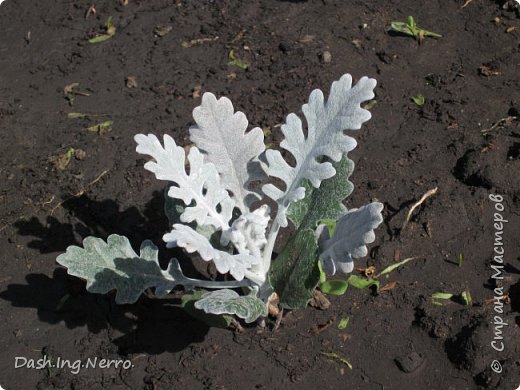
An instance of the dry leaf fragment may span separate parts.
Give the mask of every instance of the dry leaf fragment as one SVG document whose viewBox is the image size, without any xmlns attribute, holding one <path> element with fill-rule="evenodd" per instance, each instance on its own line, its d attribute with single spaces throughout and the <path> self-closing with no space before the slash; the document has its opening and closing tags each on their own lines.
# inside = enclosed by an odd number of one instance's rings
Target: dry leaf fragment
<svg viewBox="0 0 520 390">
<path fill-rule="evenodd" d="M 209 37 L 203 38 L 193 39 L 189 41 L 184 41 L 181 43 L 181 47 L 184 48 L 188 48 L 208 42 L 212 42 L 217 40 L 220 38 L 217 36 L 213 37 Z"/>
<path fill-rule="evenodd" d="M 362 41 L 359 39 L 354 39 L 350 42 L 357 48 L 361 48 L 362 46 Z"/>
<path fill-rule="evenodd" d="M 274 291 L 268 299 L 268 312 L 269 316 L 276 317 L 280 314 L 280 309 L 278 305 L 279 303 L 279 296 Z"/>
<path fill-rule="evenodd" d="M 331 326 L 334 322 L 335 318 L 331 317 L 324 323 L 320 324 L 316 324 L 312 326 L 309 332 L 314 335 L 317 335 L 321 333 Z"/>
<path fill-rule="evenodd" d="M 95 5 L 91 5 L 87 10 L 85 15 L 85 19 L 87 19 L 90 15 L 91 14 L 96 14 L 96 10 Z"/>
<path fill-rule="evenodd" d="M 74 152 L 74 156 L 77 160 L 81 160 L 80 161 L 85 159 L 87 154 L 86 153 L 83 149 L 76 149 Z"/>
<path fill-rule="evenodd" d="M 79 83 L 75 82 L 70 84 L 69 84 L 64 87 L 63 90 L 64 94 L 66 95 L 74 93 L 74 89 L 79 86 Z"/>
<path fill-rule="evenodd" d="M 135 76 L 128 76 L 126 79 L 126 87 L 129 88 L 136 88 L 138 85 L 137 81 Z"/>
<path fill-rule="evenodd" d="M 315 37 L 316 36 L 312 35 L 306 34 L 306 35 L 298 41 L 301 43 L 309 43 L 313 41 Z"/>
<path fill-rule="evenodd" d="M 498 63 L 497 63 L 493 61 L 493 62 L 486 63 L 479 67 L 479 74 L 480 74 L 487 77 L 492 76 L 500 75 L 500 72 Z"/>
<path fill-rule="evenodd" d="M 313 296 L 309 302 L 309 305 L 312 307 L 317 308 L 321 310 L 326 310 L 330 307 L 331 303 L 330 302 L 323 293 L 318 290 L 314 290 Z"/>
<path fill-rule="evenodd" d="M 193 88 L 192 93 L 192 98 L 200 98 L 201 94 L 202 85 L 197 85 Z"/>
<path fill-rule="evenodd" d="M 375 274 L 376 270 L 377 269 L 373 266 L 370 266 L 363 270 L 364 275 L 366 278 L 370 278 Z"/>
<path fill-rule="evenodd" d="M 154 34 L 159 37 L 162 37 L 168 34 L 172 30 L 172 26 L 166 25 L 159 25 L 154 28 Z"/>
<path fill-rule="evenodd" d="M 396 287 L 398 282 L 394 281 L 387 284 L 381 288 L 380 288 L 379 292 L 388 291 Z"/>
</svg>

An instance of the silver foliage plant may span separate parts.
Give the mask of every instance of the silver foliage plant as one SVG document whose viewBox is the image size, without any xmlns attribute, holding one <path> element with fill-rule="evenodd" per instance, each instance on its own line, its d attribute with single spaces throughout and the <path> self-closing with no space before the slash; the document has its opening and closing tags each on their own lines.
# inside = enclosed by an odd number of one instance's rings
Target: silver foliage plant
<svg viewBox="0 0 520 390">
<path fill-rule="evenodd" d="M 265 149 L 263 132 L 259 127 L 247 131 L 248 121 L 242 112 L 235 112 L 230 100 L 224 97 L 217 99 L 212 93 L 204 93 L 200 106 L 194 109 L 193 114 L 196 124 L 190 128 L 190 139 L 194 144 L 186 157 L 184 148 L 176 144 L 172 137 L 164 134 L 162 142 L 153 134 L 135 136 L 137 152 L 153 158 L 143 166 L 169 185 L 167 211 L 173 219 L 170 232 L 162 236 L 168 247 L 181 247 L 188 253 L 197 252 L 204 261 L 213 261 L 218 272 L 229 276 L 226 281 L 200 280 L 184 276 L 177 258 L 172 259 L 165 271 L 159 265 L 156 246 L 148 240 L 143 242 L 139 255 L 134 251 L 126 237 L 111 234 L 106 241 L 88 236 L 83 242 L 83 247 L 71 246 L 56 261 L 68 269 L 69 274 L 86 279 L 88 292 L 105 293 L 116 289 L 116 303 L 134 303 L 147 288 L 154 288 L 157 297 L 165 296 L 175 287 L 181 285 L 187 290 L 199 288 L 207 291 L 194 306 L 208 313 L 237 315 L 248 323 L 266 315 L 268 298 L 273 291 L 268 278 L 275 241 L 280 228 L 288 226 L 289 207 L 305 198 L 305 184 L 318 188 L 322 182 L 337 174 L 332 162 L 338 162 L 357 146 L 357 142 L 344 131 L 358 130 L 372 115 L 360 105 L 374 97 L 375 80 L 363 76 L 353 87 L 351 75 L 346 74 L 333 83 L 327 101 L 320 90 L 314 90 L 302 108 L 307 127 L 296 114 L 289 114 L 281 129 L 285 139 L 279 145 L 294 157 L 295 164 L 289 164 L 278 150 Z M 382 204 L 375 202 L 357 209 L 344 210 L 331 237 L 325 224 L 315 227 L 320 250 L 319 258 L 325 271 L 333 275 L 337 271 L 352 272 L 354 259 L 367 255 L 367 244 L 375 241 L 374 230 L 382 221 Z M 283 188 L 271 183 L 263 185 L 261 192 L 251 189 L 250 182 L 278 177 L 283 183 Z M 272 214 L 269 206 L 263 202 L 262 193 L 276 203 L 276 212 Z"/>
</svg>

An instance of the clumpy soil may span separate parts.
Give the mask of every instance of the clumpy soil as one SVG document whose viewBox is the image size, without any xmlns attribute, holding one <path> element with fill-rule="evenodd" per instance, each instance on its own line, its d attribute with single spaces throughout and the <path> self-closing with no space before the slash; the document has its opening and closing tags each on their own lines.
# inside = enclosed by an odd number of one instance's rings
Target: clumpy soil
<svg viewBox="0 0 520 390">
<path fill-rule="evenodd" d="M 0 249 L 1 255 L 0 296 L 0 385 L 6 389 L 317 389 L 515 389 L 520 383 L 520 248 L 519 239 L 520 143 L 519 12 L 514 1 L 411 1 L 203 1 L 129 0 L 126 6 L 115 0 L 95 1 L 95 11 L 85 17 L 92 2 L 7 0 L 0 7 Z M 70 277 L 54 262 L 57 255 L 90 234 L 105 238 L 112 233 L 126 234 L 135 246 L 147 237 L 159 244 L 168 227 L 163 211 L 163 186 L 141 167 L 145 160 L 135 152 L 134 133 L 172 134 L 180 145 L 189 145 L 187 129 L 192 122 L 191 112 L 206 90 L 231 99 L 237 109 L 246 113 L 251 125 L 266 128 L 267 142 L 276 147 L 281 140 L 280 124 L 289 112 L 298 112 L 313 88 L 329 89 L 331 82 L 347 72 L 357 79 L 365 75 L 378 79 L 371 121 L 353 134 L 359 145 L 349 156 L 357 163 L 352 179 L 356 189 L 345 205 L 355 208 L 375 199 L 385 203 L 384 218 L 367 258 L 356 261 L 359 270 L 373 265 L 378 270 L 409 257 L 416 258 L 381 279 L 382 291 L 349 289 L 343 297 L 329 297 L 332 304 L 326 311 L 310 307 L 287 313 L 276 332 L 270 319 L 264 332 L 252 325 L 240 333 L 228 329 L 210 328 L 178 308 L 178 295 L 161 301 L 144 296 L 134 305 L 115 306 L 114 297 L 86 293 L 83 281 Z M 75 374 L 71 368 L 15 369 L 16 356 L 35 360 L 44 356 L 52 360 L 129 359 L 134 368 L 87 368 Z M 420 45 L 414 38 L 387 32 L 390 21 L 403 21 L 412 14 L 420 26 L 443 35 L 440 39 L 426 38 Z M 492 263 L 497 229 L 493 222 L 496 204 L 488 195 L 501 194 L 503 209 L 503 264 Z M 90 44 L 87 39 L 104 32 L 109 15 L 117 32 L 105 42 Z M 415 210 L 405 230 L 401 228 L 412 205 L 433 187 L 439 190 Z M 454 299 L 432 301 L 432 293 L 453 292 Z M 503 337 L 504 351 L 493 350 L 490 342 Z M 502 265 L 502 279 L 493 278 L 492 264 Z M 411 96 L 424 95 L 424 105 L 414 104 Z M 495 359 L 503 368 L 499 374 L 490 366 Z M 459 296 L 464 290 L 471 294 L 471 304 Z M 67 116 L 72 112 L 92 114 L 85 118 Z M 340 320 L 349 317 L 348 327 L 339 330 Z M 230 50 L 240 61 L 230 65 Z M 110 119 L 112 127 L 94 127 Z"/>
</svg>

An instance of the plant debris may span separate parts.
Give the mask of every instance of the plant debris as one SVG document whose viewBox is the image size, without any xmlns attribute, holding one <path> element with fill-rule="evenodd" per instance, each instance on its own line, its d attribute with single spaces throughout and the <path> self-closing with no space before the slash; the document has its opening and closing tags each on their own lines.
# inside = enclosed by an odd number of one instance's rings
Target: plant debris
<svg viewBox="0 0 520 390">
<path fill-rule="evenodd" d="M 154 28 L 154 35 L 160 37 L 162 37 L 166 35 L 172 31 L 173 27 L 169 25 L 159 25 Z"/>
<path fill-rule="evenodd" d="M 184 41 L 181 43 L 181 47 L 184 48 L 190 48 L 194 46 L 203 44 L 209 42 L 213 42 L 219 39 L 219 38 L 220 37 L 217 36 L 213 37 L 207 37 L 203 38 L 193 39 L 189 41 Z"/>
<path fill-rule="evenodd" d="M 71 147 L 69 147 L 64 153 L 59 155 L 53 156 L 50 157 L 49 160 L 54 166 L 56 169 L 62 171 L 66 169 L 75 153 L 75 149 Z"/>
<path fill-rule="evenodd" d="M 137 80 L 135 76 L 128 76 L 127 78 L 126 76 L 125 84 L 127 88 L 134 88 L 138 87 L 138 85 Z"/>
</svg>

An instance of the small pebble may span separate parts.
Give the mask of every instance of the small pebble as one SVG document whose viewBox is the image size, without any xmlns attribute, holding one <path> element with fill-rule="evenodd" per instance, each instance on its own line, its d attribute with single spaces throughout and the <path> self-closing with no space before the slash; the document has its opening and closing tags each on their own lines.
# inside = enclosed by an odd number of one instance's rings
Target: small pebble
<svg viewBox="0 0 520 390">
<path fill-rule="evenodd" d="M 324 51 L 322 54 L 322 61 L 325 63 L 330 63 L 332 59 L 332 56 L 330 52 L 328 51 Z"/>
</svg>

